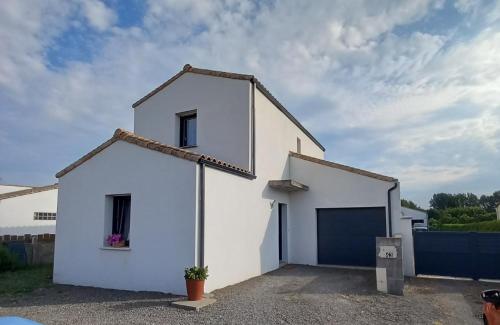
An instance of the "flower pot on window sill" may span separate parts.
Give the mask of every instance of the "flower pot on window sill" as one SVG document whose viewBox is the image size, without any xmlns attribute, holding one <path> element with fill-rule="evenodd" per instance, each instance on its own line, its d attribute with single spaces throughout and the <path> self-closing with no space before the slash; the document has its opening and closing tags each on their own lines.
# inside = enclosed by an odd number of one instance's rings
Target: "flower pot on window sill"
<svg viewBox="0 0 500 325">
<path fill-rule="evenodd" d="M 111 245 L 113 247 L 118 248 L 125 247 L 125 242 L 123 239 L 122 241 L 116 242 Z"/>
<path fill-rule="evenodd" d="M 186 279 L 186 285 L 188 297 L 189 302 L 190 301 L 195 301 L 200 300 L 203 298 L 204 290 L 204 286 L 205 280 Z"/>
</svg>

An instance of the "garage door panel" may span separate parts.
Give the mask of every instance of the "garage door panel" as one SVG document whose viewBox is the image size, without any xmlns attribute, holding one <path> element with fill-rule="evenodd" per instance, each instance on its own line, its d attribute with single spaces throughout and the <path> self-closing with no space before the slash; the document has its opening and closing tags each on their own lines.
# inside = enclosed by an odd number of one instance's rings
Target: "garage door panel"
<svg viewBox="0 0 500 325">
<path fill-rule="evenodd" d="M 374 208 L 366 208 L 318 209 L 317 217 L 318 245 L 318 264 L 324 264 L 354 266 L 375 266 L 376 261 L 375 256 L 375 237 L 386 235 L 386 215 L 384 207 L 376 207 Z"/>
</svg>

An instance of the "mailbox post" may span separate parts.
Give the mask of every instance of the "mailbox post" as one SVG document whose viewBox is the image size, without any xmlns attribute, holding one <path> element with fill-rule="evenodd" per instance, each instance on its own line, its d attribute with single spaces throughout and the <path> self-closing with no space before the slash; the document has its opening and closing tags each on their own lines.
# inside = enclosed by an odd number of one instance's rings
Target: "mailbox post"
<svg viewBox="0 0 500 325">
<path fill-rule="evenodd" d="M 397 295 L 403 295 L 404 284 L 404 280 L 402 258 L 402 243 L 401 238 L 391 237 L 376 237 L 376 264 L 377 290 L 387 293 Z"/>
</svg>

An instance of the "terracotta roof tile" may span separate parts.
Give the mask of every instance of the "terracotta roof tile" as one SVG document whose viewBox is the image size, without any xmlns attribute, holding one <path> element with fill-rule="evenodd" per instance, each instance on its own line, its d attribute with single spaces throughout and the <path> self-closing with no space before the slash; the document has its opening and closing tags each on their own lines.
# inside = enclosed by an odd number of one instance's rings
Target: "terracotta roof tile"
<svg viewBox="0 0 500 325">
<path fill-rule="evenodd" d="M 0 200 L 12 198 L 26 195 L 33 194 L 45 191 L 56 189 L 58 188 L 58 184 L 56 183 L 51 185 L 35 187 L 27 189 L 12 192 L 6 193 L 0 195 Z"/>
<path fill-rule="evenodd" d="M 301 154 L 294 152 L 290 152 L 289 155 L 293 157 L 308 161 L 326 166 L 338 169 L 357 174 L 364 176 L 373 178 L 384 181 L 391 182 L 395 182 L 399 181 L 395 178 L 379 174 L 364 170 L 353 167 L 332 162 Z"/>
<path fill-rule="evenodd" d="M 158 141 L 142 137 L 132 132 L 121 129 L 117 129 L 114 133 L 113 137 L 102 144 L 62 170 L 56 174 L 57 179 L 68 173 L 96 155 L 117 141 L 123 141 L 151 150 L 174 156 L 183 159 L 201 163 L 206 162 L 232 170 L 237 171 L 245 176 L 252 178 L 254 177 L 250 172 L 237 166 L 221 160 L 184 149 L 158 142 Z"/>
</svg>

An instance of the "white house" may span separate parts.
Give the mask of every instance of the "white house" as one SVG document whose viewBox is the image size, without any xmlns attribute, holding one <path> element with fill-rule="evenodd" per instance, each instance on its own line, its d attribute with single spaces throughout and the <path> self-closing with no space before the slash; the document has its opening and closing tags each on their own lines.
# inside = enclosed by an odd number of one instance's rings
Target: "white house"
<svg viewBox="0 0 500 325">
<path fill-rule="evenodd" d="M 207 292 L 277 269 L 281 263 L 375 267 L 375 236 L 403 236 L 405 269 L 407 275 L 414 275 L 411 223 L 401 215 L 399 183 L 397 179 L 324 160 L 324 148 L 271 94 L 254 76 L 194 68 L 187 64 L 180 72 L 134 104 L 134 133 L 118 129 L 110 139 L 57 174 L 59 181 L 58 217 L 54 272 L 54 281 L 59 283 L 131 290 L 147 290 L 185 294 L 183 269 L 193 265 L 208 265 L 210 276 L 206 284 Z M 109 247 L 105 239 L 112 233 L 120 233 L 126 240 L 124 248 Z"/>
<path fill-rule="evenodd" d="M 19 235 L 30 234 L 34 235 L 47 233 L 55 235 L 56 225 L 57 197 L 58 193 L 57 184 L 37 187 L 12 185 L 0 185 L 0 235 Z"/>
<path fill-rule="evenodd" d="M 419 209 L 413 209 L 405 207 L 401 207 L 401 212 L 403 216 L 411 217 L 412 227 L 428 227 L 428 216 L 427 211 Z"/>
</svg>

